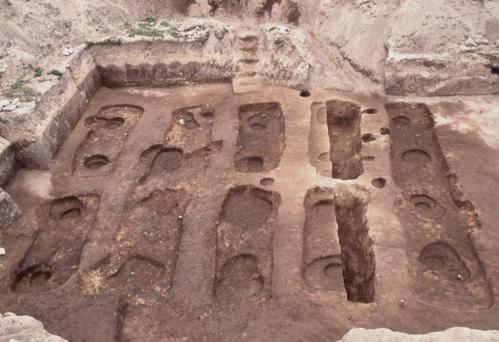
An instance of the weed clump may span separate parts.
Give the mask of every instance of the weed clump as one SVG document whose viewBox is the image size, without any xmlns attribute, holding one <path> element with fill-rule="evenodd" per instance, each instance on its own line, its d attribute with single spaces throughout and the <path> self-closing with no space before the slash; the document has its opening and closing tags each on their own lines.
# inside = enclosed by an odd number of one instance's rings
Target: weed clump
<svg viewBox="0 0 499 342">
<path fill-rule="evenodd" d="M 152 26 L 155 26 L 157 22 L 157 19 L 155 17 L 149 16 L 151 17 L 147 17 L 142 20 L 142 22 L 146 23 Z"/>
<path fill-rule="evenodd" d="M 63 75 L 62 72 L 58 71 L 60 70 L 53 69 L 51 70 L 46 74 L 56 76 L 58 77 L 61 77 Z"/>
<path fill-rule="evenodd" d="M 141 36 L 163 38 L 163 32 L 155 27 L 157 23 L 157 19 L 153 17 L 148 17 L 139 22 L 138 27 L 129 29 L 128 34 L 129 37 Z"/>
<path fill-rule="evenodd" d="M 8 97 L 15 97 L 19 98 L 21 102 L 29 102 L 33 101 L 35 97 L 39 96 L 40 94 L 32 88 L 25 85 L 26 81 L 19 79 L 16 82 L 11 85 L 5 94 Z"/>
<path fill-rule="evenodd" d="M 167 21 L 158 22 L 157 18 L 149 17 L 140 21 L 137 26 L 128 30 L 128 36 L 131 37 L 141 36 L 158 38 L 166 40 L 178 40 L 193 41 L 206 40 L 209 35 L 208 31 L 206 28 L 199 25 L 192 26 L 184 29 L 180 29 Z"/>
<path fill-rule="evenodd" d="M 43 73 L 43 69 L 40 67 L 36 67 L 34 71 L 35 71 L 34 76 L 35 78 L 40 77 L 41 77 Z"/>
</svg>

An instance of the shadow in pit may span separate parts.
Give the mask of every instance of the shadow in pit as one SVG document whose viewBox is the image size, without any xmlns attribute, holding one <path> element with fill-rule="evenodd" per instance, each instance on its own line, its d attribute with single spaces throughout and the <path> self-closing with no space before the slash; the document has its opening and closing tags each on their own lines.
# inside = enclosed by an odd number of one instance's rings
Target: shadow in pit
<svg viewBox="0 0 499 342">
<path fill-rule="evenodd" d="M 345 180 L 358 178 L 363 172 L 363 166 L 360 153 L 361 147 L 361 136 L 360 131 L 361 111 L 359 106 L 353 103 L 346 101 L 331 100 L 326 102 L 327 121 L 330 144 L 330 155 L 332 166 L 332 177 Z"/>
<path fill-rule="evenodd" d="M 374 139 L 371 133 L 361 137 L 360 129 L 361 115 L 361 107 L 349 101 L 330 100 L 325 103 L 319 102 L 312 103 L 311 108 L 311 114 L 309 138 L 309 156 L 310 162 L 316 169 L 317 173 L 323 176 L 346 180 L 355 179 L 359 177 L 363 172 L 363 162 L 360 153 L 362 145 L 362 140 L 368 142 Z"/>
<path fill-rule="evenodd" d="M 348 301 L 366 303 L 372 303 L 375 299 L 375 258 L 366 217 L 368 198 L 366 190 L 359 188 L 339 188 L 335 190 L 331 188 L 315 188 L 308 191 L 305 200 L 306 218 L 304 232 L 303 276 L 307 290 L 311 292 L 332 291 L 339 291 L 344 287 Z"/>
<path fill-rule="evenodd" d="M 334 193 L 332 188 L 313 188 L 307 192 L 304 203 L 306 216 L 303 235 L 304 242 L 303 265 L 304 270 L 303 274 L 304 280 L 307 290 L 311 292 L 330 291 L 343 291 L 344 287 L 343 280 L 343 270 L 341 260 L 341 252 L 338 239 L 336 219 L 334 203 Z"/>
<path fill-rule="evenodd" d="M 492 306 L 494 302 L 492 291 L 481 262 L 468 233 L 479 228 L 479 221 L 470 202 L 463 204 L 456 200 L 456 179 L 449 175 L 449 169 L 436 135 L 432 115 L 425 104 L 391 103 L 386 105 L 390 120 L 391 144 L 391 164 L 394 181 L 403 190 L 403 196 L 396 202 L 399 219 L 405 228 L 407 250 L 413 289 L 422 301 L 439 306 L 454 308 L 486 309 Z"/>
</svg>

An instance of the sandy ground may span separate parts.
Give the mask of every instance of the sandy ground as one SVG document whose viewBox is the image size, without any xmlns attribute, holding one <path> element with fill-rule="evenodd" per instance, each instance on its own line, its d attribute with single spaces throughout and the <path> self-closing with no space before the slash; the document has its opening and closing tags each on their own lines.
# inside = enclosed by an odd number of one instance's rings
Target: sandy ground
<svg viewBox="0 0 499 342">
<path fill-rule="evenodd" d="M 346 61 L 372 80 L 382 83 L 385 77 L 385 62 L 389 55 L 408 54 L 419 56 L 453 56 L 445 63 L 452 64 L 471 53 L 477 61 L 485 55 L 489 61 L 484 63 L 498 64 L 497 55 L 499 47 L 499 4 L 495 1 L 470 1 L 446 0 L 429 3 L 422 1 L 371 0 L 347 2 L 343 1 L 297 1 L 300 14 L 297 24 L 314 33 L 324 44 L 339 49 Z M 74 47 L 90 39 L 123 33 L 139 20 L 149 16 L 169 18 L 185 15 L 190 2 L 177 0 L 159 0 L 142 3 L 124 0 L 114 1 L 81 1 L 77 0 L 61 1 L 44 1 L 1 0 L 0 5 L 0 17 L 2 24 L 0 39 L 0 87 L 5 90 L 18 79 L 32 79 L 36 68 L 42 68 L 46 72 L 56 68 L 65 57 L 63 53 L 64 47 Z M 269 12 L 259 21 L 281 22 L 283 18 Z M 458 67 L 454 73 L 461 73 Z M 215 13 L 217 17 L 223 15 Z"/>
<path fill-rule="evenodd" d="M 57 67 L 64 58 L 68 58 L 62 54 L 65 47 L 74 47 L 86 41 L 94 38 L 111 36 L 117 33 L 123 33 L 137 21 L 148 16 L 171 13 L 171 7 L 165 6 L 160 6 L 159 1 L 153 1 L 141 3 L 126 1 L 33 1 L 1 0 L 0 5 L 0 17 L 3 23 L 0 38 L 0 79 L 3 90 L 20 78 L 33 78 L 36 68 L 44 68 L 44 74 Z"/>
</svg>

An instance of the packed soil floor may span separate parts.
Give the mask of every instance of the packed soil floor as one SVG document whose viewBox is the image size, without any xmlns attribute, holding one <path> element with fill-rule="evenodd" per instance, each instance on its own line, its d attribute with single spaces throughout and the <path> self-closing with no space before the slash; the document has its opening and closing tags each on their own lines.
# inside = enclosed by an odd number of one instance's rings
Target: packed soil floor
<svg viewBox="0 0 499 342">
<path fill-rule="evenodd" d="M 313 92 L 266 86 L 256 93 L 234 94 L 231 84 L 206 84 L 157 89 L 137 88 L 99 89 L 48 171 L 20 170 L 6 188 L 25 214 L 0 239 L 8 252 L 0 269 L 0 303 L 3 310 L 32 315 L 43 322 L 48 331 L 73 341 L 243 340 L 254 341 L 322 341 L 338 339 L 352 327 L 384 327 L 412 333 L 433 331 L 459 325 L 483 329 L 497 328 L 499 312 L 495 304 L 494 284 L 489 275 L 495 273 L 470 236 L 481 227 L 474 205 L 458 190 L 459 174 L 451 172 L 440 142 L 434 119 L 428 106 L 371 96 L 324 91 Z M 473 139 L 447 132 L 447 149 L 473 144 Z M 479 165 L 470 160 L 470 174 Z M 454 110 L 444 101 L 440 106 Z"/>
</svg>

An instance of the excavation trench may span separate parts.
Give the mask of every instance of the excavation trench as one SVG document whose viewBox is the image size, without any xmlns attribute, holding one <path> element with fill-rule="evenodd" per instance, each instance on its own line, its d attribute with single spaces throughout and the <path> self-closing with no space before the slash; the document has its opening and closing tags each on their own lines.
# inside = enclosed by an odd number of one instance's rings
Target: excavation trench
<svg viewBox="0 0 499 342">
<path fill-rule="evenodd" d="M 235 157 L 235 166 L 237 171 L 249 173 L 268 171 L 274 169 L 279 165 L 285 146 L 285 127 L 283 114 L 280 103 L 259 103 L 244 105 L 239 108 L 239 124 L 238 151 Z"/>
<path fill-rule="evenodd" d="M 370 303 L 375 301 L 375 258 L 366 217 L 367 201 L 365 190 L 358 190 L 354 192 L 342 189 L 336 194 L 333 188 L 315 188 L 308 191 L 305 200 L 306 220 L 304 230 L 304 255 L 303 259 L 304 273 L 304 280 L 308 290 L 312 292 L 337 291 L 344 291 L 348 300 L 352 302 Z"/>
<path fill-rule="evenodd" d="M 359 106 L 353 103 L 345 101 L 332 100 L 326 102 L 327 123 L 330 143 L 330 155 L 332 166 L 332 177 L 342 179 L 357 179 L 363 172 L 363 166 L 360 154 L 361 145 L 360 124 L 361 115 Z"/>
<path fill-rule="evenodd" d="M 385 106 L 390 118 L 391 156 L 391 164 L 394 180 L 403 192 L 403 198 L 398 209 L 398 214 L 405 228 L 407 242 L 407 252 L 412 270 L 412 285 L 420 298 L 427 302 L 449 307 L 486 309 L 493 305 L 494 299 L 481 262 L 477 255 L 474 245 L 469 236 L 471 230 L 480 228 L 472 204 L 462 206 L 455 200 L 456 196 L 453 177 L 449 175 L 449 169 L 435 132 L 432 113 L 425 104 L 391 103 Z"/>
<path fill-rule="evenodd" d="M 339 193 L 336 199 L 335 204 L 335 209 L 337 220 L 339 241 L 341 248 L 341 256 L 343 267 L 344 282 L 348 300 L 355 302 L 370 303 L 374 301 L 375 297 L 375 273 L 376 265 L 374 252 L 371 239 L 369 235 L 369 228 L 366 217 L 367 205 L 368 203 L 365 194 L 355 193 L 348 191 Z"/>
<path fill-rule="evenodd" d="M 336 336 L 339 328 L 319 322 L 343 321 L 343 314 L 333 310 L 337 305 L 349 308 L 353 324 L 371 323 L 372 311 L 388 319 L 401 312 L 378 298 L 394 299 L 391 289 L 410 297 L 414 291 L 421 300 L 470 310 L 488 308 L 493 301 L 482 265 L 466 233 L 470 228 L 472 205 L 454 202 L 453 179 L 446 178 L 447 169 L 426 108 L 420 106 L 388 105 L 390 127 L 383 127 L 383 111 L 368 104 L 335 99 L 332 92 L 310 105 L 310 99 L 320 93 L 264 85 L 259 92 L 234 94 L 231 84 L 178 84 L 187 80 L 201 83 L 213 71 L 195 63 L 174 64 L 114 65 L 109 61 L 90 73 L 72 103 L 54 117 L 39 142 L 24 146 L 17 158 L 29 166 L 45 166 L 46 171 L 24 170 L 15 175 L 7 189 L 24 213 L 1 242 L 9 253 L 0 272 L 0 303 L 5 310 L 38 316 L 52 331 L 72 340 L 166 340 L 186 336 L 211 340 L 238 338 L 247 332 L 252 339 L 270 340 L 263 325 L 294 327 L 298 338 Z M 361 182 L 378 194 L 393 191 L 393 182 L 402 190 L 403 200 L 396 212 L 405 229 L 406 249 L 410 270 L 401 263 L 387 267 L 385 250 L 375 257 L 372 236 L 381 241 L 394 227 L 391 215 L 384 225 L 369 226 L 366 219 L 377 216 L 380 203 L 369 202 L 365 189 L 351 183 Z M 379 153 L 361 155 L 362 140 L 372 149 L 389 137 L 392 141 L 392 175 L 373 173 L 383 156 Z M 361 114 L 376 122 L 378 134 L 361 136 Z M 401 288 L 400 278 L 392 284 L 388 267 L 400 274 L 411 273 L 411 289 Z M 436 223 L 442 228 L 438 235 L 421 234 L 424 225 Z M 420 319 L 419 306 L 404 311 L 406 320 Z M 303 115 L 311 107 L 310 131 Z M 393 197 L 380 197 L 391 208 Z M 94 331 L 75 322 L 93 323 Z M 216 82 L 231 73 L 217 74 Z M 290 312 L 306 316 L 297 320 Z"/>
<path fill-rule="evenodd" d="M 274 228 L 272 222 L 276 217 L 281 199 L 279 194 L 250 186 L 240 186 L 230 189 L 224 201 L 220 215 L 220 223 L 217 228 L 216 271 L 214 292 L 217 299 L 223 302 L 242 302 L 266 300 L 271 298 L 271 292 L 273 261 L 272 242 L 273 244 Z"/>
</svg>

